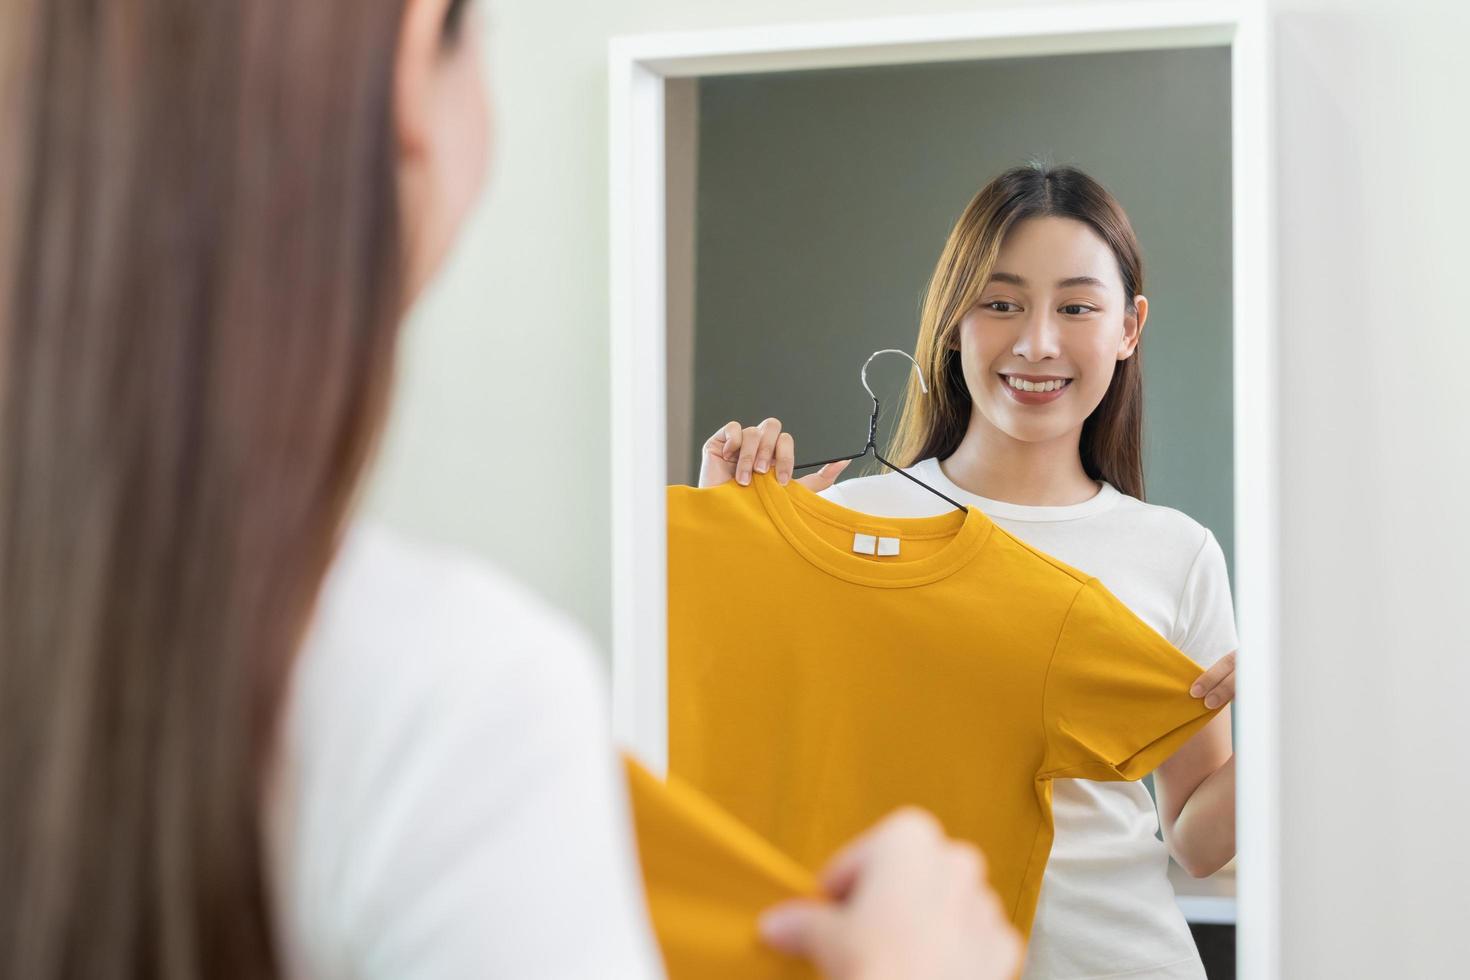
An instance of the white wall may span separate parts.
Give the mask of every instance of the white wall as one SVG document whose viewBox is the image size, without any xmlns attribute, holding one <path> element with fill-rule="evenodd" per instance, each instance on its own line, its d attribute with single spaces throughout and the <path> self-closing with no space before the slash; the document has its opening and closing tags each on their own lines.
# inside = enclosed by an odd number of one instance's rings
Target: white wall
<svg viewBox="0 0 1470 980">
<path fill-rule="evenodd" d="M 1463 175 L 1470 169 L 1470 78 L 1463 46 L 1470 24 L 1464 9 L 1414 3 L 1298 2 L 1278 4 L 1278 164 L 1284 481 L 1282 498 L 1284 667 L 1282 767 L 1286 896 L 1282 929 L 1287 977 L 1435 978 L 1470 975 L 1470 842 L 1470 727 L 1463 701 L 1470 688 L 1470 644 L 1463 621 L 1470 584 L 1464 556 L 1470 545 L 1470 387 L 1463 372 L 1470 359 L 1470 211 Z"/>
<path fill-rule="evenodd" d="M 1470 547 L 1470 384 L 1463 375 L 1470 358 L 1470 210 L 1465 192 L 1469 14 L 1449 1 L 1273 0 L 1278 101 L 1277 139 L 1282 345 L 1283 705 L 1283 978 L 1434 978 L 1467 975 L 1470 929 L 1464 923 L 1470 874 L 1469 724 L 1470 644 L 1461 621 L 1470 581 L 1461 557 Z M 924 0 L 774 0 L 612 3 L 601 0 L 491 0 L 491 70 L 499 139 L 490 194 L 440 285 L 422 306 L 406 337 L 396 416 L 372 488 L 369 507 L 395 525 L 477 548 L 530 580 L 602 638 L 608 636 L 607 431 L 607 141 L 606 40 L 612 34 L 964 9 L 1005 4 Z"/>
</svg>

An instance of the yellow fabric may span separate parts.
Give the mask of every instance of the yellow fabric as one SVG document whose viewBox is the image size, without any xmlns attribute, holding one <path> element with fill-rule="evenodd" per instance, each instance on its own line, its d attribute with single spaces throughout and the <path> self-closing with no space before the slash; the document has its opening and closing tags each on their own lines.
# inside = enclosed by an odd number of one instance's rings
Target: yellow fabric
<svg viewBox="0 0 1470 980">
<path fill-rule="evenodd" d="M 668 489 L 669 657 L 668 661 L 669 769 L 806 868 L 818 869 L 837 848 L 897 806 L 914 802 L 935 812 L 950 834 L 976 842 L 987 855 L 990 878 L 1021 934 L 1028 936 L 1053 835 L 1050 778 L 1063 776 L 1106 780 L 1141 779 L 1218 713 L 1187 693 L 1202 668 L 1139 618 L 1096 579 L 1014 538 L 976 509 L 917 519 L 876 518 L 843 508 L 794 482 L 782 487 L 770 473 L 708 489 Z M 886 558 L 853 551 L 855 533 L 900 539 L 900 554 Z"/>
<path fill-rule="evenodd" d="M 756 924 L 760 911 L 786 898 L 820 895 L 814 876 L 676 777 L 662 782 L 631 757 L 623 755 L 637 843 L 652 922 L 670 980 L 808 980 L 816 975 L 807 963 L 772 950 L 759 939 Z"/>
</svg>

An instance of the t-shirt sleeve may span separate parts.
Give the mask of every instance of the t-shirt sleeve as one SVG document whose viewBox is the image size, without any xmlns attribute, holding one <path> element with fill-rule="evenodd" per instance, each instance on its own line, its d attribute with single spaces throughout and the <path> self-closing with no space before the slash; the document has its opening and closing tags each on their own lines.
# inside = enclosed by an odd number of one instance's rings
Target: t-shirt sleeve
<svg viewBox="0 0 1470 980">
<path fill-rule="evenodd" d="M 1239 649 L 1233 604 L 1227 566 L 1223 551 L 1213 533 L 1206 529 L 1204 540 L 1187 576 L 1182 592 L 1172 635 L 1176 646 L 1203 667 L 1208 668 L 1224 655 Z"/>
<path fill-rule="evenodd" d="M 1156 768 L 1222 709 L 1206 709 L 1202 700 L 1189 696 L 1189 688 L 1203 668 L 1130 610 L 1094 577 L 1081 586 L 1059 632 L 1046 678 L 1042 710 L 1046 744 L 1041 778 L 1080 778 L 1108 781 L 1140 779 Z"/>
</svg>

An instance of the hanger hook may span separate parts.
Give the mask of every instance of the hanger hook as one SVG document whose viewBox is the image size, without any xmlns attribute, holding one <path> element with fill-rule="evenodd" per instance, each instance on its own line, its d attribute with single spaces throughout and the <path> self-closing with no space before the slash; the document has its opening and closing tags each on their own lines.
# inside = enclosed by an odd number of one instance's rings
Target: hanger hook
<svg viewBox="0 0 1470 980">
<path fill-rule="evenodd" d="M 917 361 L 905 351 L 897 349 L 883 349 L 873 353 L 864 364 L 861 370 L 861 379 L 864 388 L 876 404 L 877 398 L 870 388 L 866 376 L 866 372 L 869 364 L 881 354 L 900 354 L 912 362 L 917 376 L 921 391 L 924 395 L 928 393 L 922 370 Z"/>
</svg>

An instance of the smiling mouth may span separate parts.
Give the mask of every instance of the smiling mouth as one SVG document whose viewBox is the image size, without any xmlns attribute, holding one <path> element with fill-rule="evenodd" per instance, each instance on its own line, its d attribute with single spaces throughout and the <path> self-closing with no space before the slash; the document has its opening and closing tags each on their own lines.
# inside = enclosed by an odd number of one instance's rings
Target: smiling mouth
<svg viewBox="0 0 1470 980">
<path fill-rule="evenodd" d="M 1008 375 L 999 374 L 1006 386 L 1015 392 L 1036 393 L 1048 393 L 1061 390 L 1069 386 L 1074 379 L 1068 378 L 1055 379 L 1044 382 L 1031 382 Z"/>
</svg>

